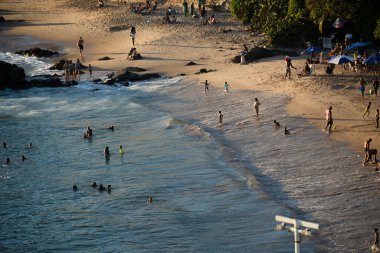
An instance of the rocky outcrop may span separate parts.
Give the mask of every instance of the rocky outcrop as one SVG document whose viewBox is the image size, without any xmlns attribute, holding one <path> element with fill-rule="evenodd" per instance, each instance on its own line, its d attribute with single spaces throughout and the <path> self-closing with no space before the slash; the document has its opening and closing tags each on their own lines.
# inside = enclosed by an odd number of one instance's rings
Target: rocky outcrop
<svg viewBox="0 0 380 253">
<path fill-rule="evenodd" d="M 0 16 L 0 23 L 5 23 L 6 21 L 4 17 L 2 16 Z"/>
<path fill-rule="evenodd" d="M 100 61 L 104 61 L 111 60 L 113 59 L 107 56 L 97 59 Z"/>
<path fill-rule="evenodd" d="M 128 67 L 124 69 L 126 70 L 124 71 L 137 72 L 145 72 L 146 70 L 146 69 L 138 67 Z"/>
<path fill-rule="evenodd" d="M 15 54 L 31 56 L 40 57 L 38 58 L 46 57 L 50 57 L 55 55 L 59 55 L 59 53 L 57 52 L 44 49 L 38 48 L 31 48 L 33 49 L 23 50 L 17 51 Z"/>
<path fill-rule="evenodd" d="M 48 69 L 50 70 L 63 70 L 63 66 L 64 66 L 66 60 L 64 59 L 61 60 L 53 65 L 53 66 Z M 79 69 L 87 69 L 88 67 L 81 64 L 80 65 Z"/>
<path fill-rule="evenodd" d="M 26 89 L 34 87 L 63 87 L 75 85 L 78 83 L 74 81 L 69 83 L 63 83 L 59 77 L 54 77 L 49 75 L 45 75 L 30 77 L 25 78 L 25 71 L 21 68 L 16 65 L 1 61 L 0 62 L 0 89 L 8 88 L 11 89 Z"/>
<path fill-rule="evenodd" d="M 261 47 L 255 47 L 251 49 L 250 49 L 246 55 L 245 58 L 247 62 L 251 62 L 262 58 L 272 57 L 278 55 L 298 56 L 298 53 L 294 51 L 281 50 L 277 49 L 268 49 Z M 240 63 L 241 59 L 241 55 L 239 55 L 232 58 L 231 61 L 235 63 Z"/>
<path fill-rule="evenodd" d="M 5 87 L 9 87 L 9 86 L 22 81 L 25 77 L 25 73 L 24 69 L 21 68 L 14 64 L 12 64 L 2 61 L 0 61 L 0 89 L 4 89 Z"/>
<path fill-rule="evenodd" d="M 120 73 L 116 75 L 111 75 L 107 77 L 111 78 L 103 82 L 103 84 L 110 85 L 112 85 L 116 83 L 119 83 L 123 85 L 128 86 L 130 81 L 131 82 L 142 81 L 155 78 L 159 78 L 162 77 L 158 74 L 154 73 L 141 74 L 134 73 L 125 69 Z"/>
</svg>

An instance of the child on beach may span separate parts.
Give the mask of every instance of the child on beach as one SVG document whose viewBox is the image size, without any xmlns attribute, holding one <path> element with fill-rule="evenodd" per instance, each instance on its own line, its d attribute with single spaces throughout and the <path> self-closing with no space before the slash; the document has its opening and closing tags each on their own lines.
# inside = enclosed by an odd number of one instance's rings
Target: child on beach
<svg viewBox="0 0 380 253">
<path fill-rule="evenodd" d="M 289 79 L 291 79 L 291 68 L 296 69 L 293 65 L 292 66 L 291 59 L 288 57 L 284 58 L 286 59 L 286 71 L 285 80 L 286 78 L 289 74 Z"/>
<path fill-rule="evenodd" d="M 365 110 L 363 116 L 363 120 L 365 116 L 367 113 L 367 117 L 369 117 L 370 113 L 371 102 L 369 102 Z"/>
<path fill-rule="evenodd" d="M 219 111 L 219 124 L 222 124 L 223 122 L 223 113 L 222 115 L 221 111 Z"/>
<path fill-rule="evenodd" d="M 77 43 L 77 47 L 78 46 L 80 52 L 80 56 L 82 56 L 82 54 L 84 47 L 83 48 L 84 41 L 81 36 Z"/>
<path fill-rule="evenodd" d="M 228 92 L 229 87 L 230 85 L 226 82 L 225 81 L 224 87 L 224 91 L 227 92 Z"/>
</svg>

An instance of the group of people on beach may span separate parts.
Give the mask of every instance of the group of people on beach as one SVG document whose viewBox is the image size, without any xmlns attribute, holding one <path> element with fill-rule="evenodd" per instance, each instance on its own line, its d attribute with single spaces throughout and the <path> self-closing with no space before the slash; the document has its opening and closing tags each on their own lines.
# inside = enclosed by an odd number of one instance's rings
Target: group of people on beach
<svg viewBox="0 0 380 253">
<path fill-rule="evenodd" d="M 259 102 L 258 98 L 255 98 L 254 101 L 253 106 L 255 113 L 256 118 L 259 118 L 259 112 L 261 103 Z M 207 95 L 209 93 L 209 89 L 210 83 L 208 80 L 205 80 L 204 85 L 204 93 Z M 223 120 L 224 116 L 220 110 L 218 112 L 218 122 L 220 125 L 223 124 Z M 227 92 L 228 92 L 230 86 L 227 81 L 224 84 L 224 91 Z M 274 119 L 273 126 L 274 128 L 278 128 L 281 126 L 280 123 L 275 120 Z M 289 130 L 285 125 L 284 130 L 284 134 L 286 135 L 290 134 L 290 132 Z"/>
<path fill-rule="evenodd" d="M 63 66 L 64 73 L 67 84 L 69 82 L 80 80 L 80 69 L 82 65 L 79 59 L 79 58 L 74 62 L 71 61 L 73 60 L 66 60 Z"/>
<path fill-rule="evenodd" d="M 8 156 L 8 159 L 7 157 L 3 165 L 6 166 L 12 165 L 11 164 L 11 160 Z M 25 161 L 27 159 L 25 155 L 23 154 L 21 154 L 20 159 L 21 161 Z M 4 150 L 6 150 L 8 148 L 8 144 L 5 142 L 3 142 L 3 146 L 2 144 Z M 32 143 L 30 142 L 27 146 L 29 149 L 33 147 Z"/>
</svg>

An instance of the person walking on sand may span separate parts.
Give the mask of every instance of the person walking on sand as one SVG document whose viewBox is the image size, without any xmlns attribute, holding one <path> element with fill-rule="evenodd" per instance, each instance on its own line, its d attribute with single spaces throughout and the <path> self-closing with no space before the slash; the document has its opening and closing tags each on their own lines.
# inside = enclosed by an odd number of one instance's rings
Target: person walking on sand
<svg viewBox="0 0 380 253">
<path fill-rule="evenodd" d="M 135 44 L 136 30 L 134 26 L 131 27 L 130 35 L 132 39 L 132 43 L 134 47 Z"/>
<path fill-rule="evenodd" d="M 373 89 L 376 96 L 377 96 L 378 91 L 379 87 L 379 82 L 377 76 L 373 82 Z"/>
<path fill-rule="evenodd" d="M 80 55 L 81 57 L 82 55 L 82 53 L 84 48 L 83 43 L 84 45 L 84 41 L 82 37 L 80 37 L 77 43 L 78 49 L 79 47 Z"/>
<path fill-rule="evenodd" d="M 224 87 L 224 91 L 227 92 L 228 92 L 229 88 L 230 85 L 226 82 L 225 81 Z"/>
<path fill-rule="evenodd" d="M 366 114 L 368 118 L 370 114 L 370 112 L 371 102 L 369 102 L 365 110 L 363 116 L 363 120 L 365 116 Z"/>
<path fill-rule="evenodd" d="M 254 106 L 253 104 L 256 114 L 257 119 L 259 116 L 259 107 L 261 104 L 256 97 L 255 99 Z"/>
<path fill-rule="evenodd" d="M 376 128 L 379 128 L 379 115 L 380 117 L 379 113 L 379 109 L 377 107 L 376 112 Z"/>
<path fill-rule="evenodd" d="M 331 132 L 331 130 L 333 123 L 332 112 L 332 108 L 330 105 L 329 110 L 328 108 L 325 112 L 327 125 L 326 124 L 325 131 L 327 130 L 328 127 L 328 132 Z"/>
<path fill-rule="evenodd" d="M 362 77 L 359 85 L 359 89 L 361 93 L 362 99 L 363 101 L 364 99 L 365 88 L 366 82 L 364 80 L 364 78 Z"/>
<path fill-rule="evenodd" d="M 285 80 L 286 78 L 289 74 L 289 79 L 291 79 L 291 68 L 296 69 L 292 64 L 291 61 L 292 60 L 288 57 L 286 61 L 286 71 Z"/>
<path fill-rule="evenodd" d="M 209 87 L 210 83 L 208 81 L 207 79 L 204 83 L 205 85 L 204 91 L 206 95 L 208 91 L 209 93 Z"/>
<path fill-rule="evenodd" d="M 223 122 L 223 117 L 224 117 L 222 113 L 221 112 L 220 110 L 219 113 L 219 124 L 222 124 Z"/>
</svg>

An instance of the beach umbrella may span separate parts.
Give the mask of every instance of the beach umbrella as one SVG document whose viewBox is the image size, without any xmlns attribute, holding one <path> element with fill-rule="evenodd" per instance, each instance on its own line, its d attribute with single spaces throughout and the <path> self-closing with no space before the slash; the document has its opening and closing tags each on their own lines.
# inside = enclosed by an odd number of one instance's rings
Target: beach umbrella
<svg viewBox="0 0 380 253">
<path fill-rule="evenodd" d="M 346 19 L 342 18 L 337 18 L 332 25 L 333 28 L 342 28 L 346 23 Z"/>
<path fill-rule="evenodd" d="M 364 61 L 365 64 L 380 64 L 380 53 L 378 53 L 376 54 L 372 56 L 371 56 Z"/>
<path fill-rule="evenodd" d="M 354 61 L 353 57 L 345 55 L 339 55 L 335 57 L 331 59 L 330 59 L 328 63 L 337 65 L 340 64 L 351 62 L 355 62 Z"/>
<path fill-rule="evenodd" d="M 353 49 L 367 46 L 373 44 L 372 42 L 356 42 L 358 43 L 354 43 L 347 47 L 346 47 L 344 51 L 347 52 Z"/>
<path fill-rule="evenodd" d="M 313 46 L 309 47 L 305 50 L 302 52 L 300 53 L 303 54 L 309 54 L 318 53 L 322 51 L 322 49 L 318 47 L 314 47 Z"/>
</svg>

